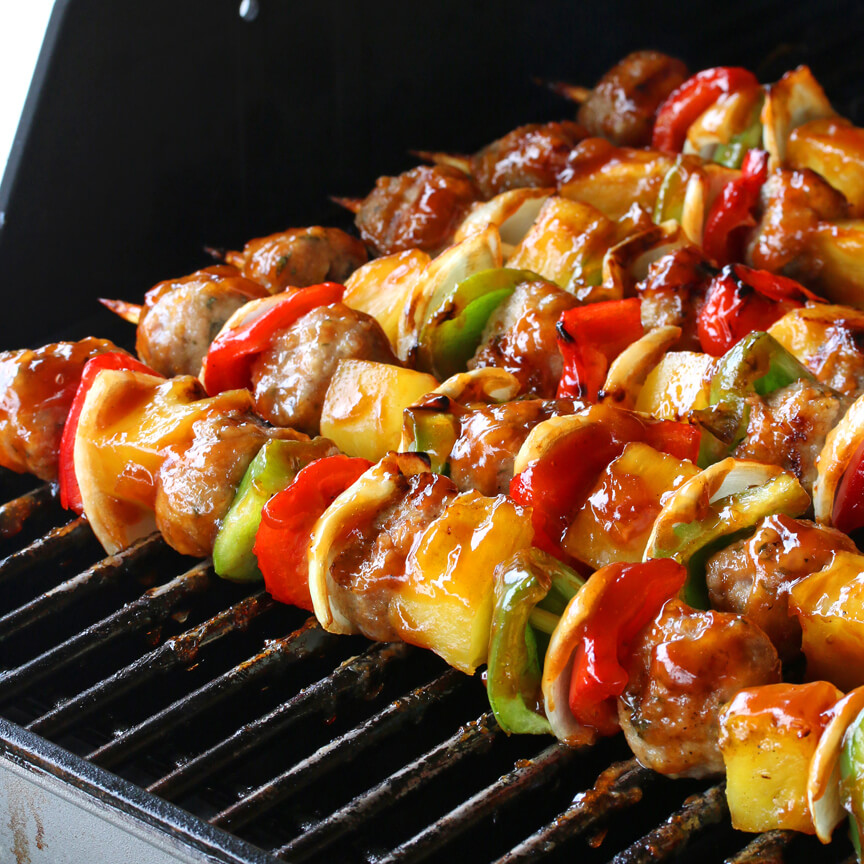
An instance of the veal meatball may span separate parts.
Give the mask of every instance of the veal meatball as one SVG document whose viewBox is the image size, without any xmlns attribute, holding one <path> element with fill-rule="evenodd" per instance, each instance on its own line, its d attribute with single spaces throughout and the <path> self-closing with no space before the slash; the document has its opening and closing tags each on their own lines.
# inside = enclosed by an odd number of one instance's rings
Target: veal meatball
<svg viewBox="0 0 864 864">
<path fill-rule="evenodd" d="M 688 70 L 683 62 L 656 51 L 647 50 L 631 53 L 608 71 L 597 84 L 580 109 L 578 119 L 592 135 L 603 137 L 620 146 L 640 147 L 650 143 L 655 114 L 658 107 L 688 76 Z"/>
<path fill-rule="evenodd" d="M 244 276 L 262 285 L 271 294 L 280 292 L 289 287 L 304 287 L 327 281 L 344 282 L 351 273 L 367 261 L 367 254 L 363 243 L 340 229 L 314 226 L 288 230 L 249 241 L 242 252 L 230 252 L 225 258 L 240 269 Z"/>
<path fill-rule="evenodd" d="M 451 243 L 456 230 L 474 202 L 479 199 L 479 193 L 472 179 L 462 172 L 448 165 L 418 166 L 396 177 L 382 177 L 378 179 L 375 189 L 365 198 L 356 216 L 355 222 L 364 241 L 380 255 L 384 255 L 416 248 L 434 255 Z"/>
<path fill-rule="evenodd" d="M 724 773 L 724 763 L 718 744 L 720 711 L 737 692 L 746 687 L 779 682 L 781 669 L 777 653 L 767 636 L 754 624 L 744 617 L 723 612 L 694 610 L 680 601 L 672 600 L 666 604 L 658 617 L 636 637 L 627 671 L 630 680 L 618 702 L 619 720 L 632 751 L 643 765 L 667 776 L 700 778 Z"/>
<path fill-rule="evenodd" d="M 569 153 L 576 144 L 587 136 L 586 130 L 577 124 L 569 121 L 521 126 L 482 149 L 471 158 L 472 174 L 484 198 L 491 198 L 498 194 L 512 189 L 530 187 L 554 187 L 559 174 L 566 164 Z"/>
<path fill-rule="evenodd" d="M 562 313 L 578 304 L 576 298 L 554 285 L 545 281 L 521 282 L 511 296 L 500 305 L 490 317 L 475 355 L 468 363 L 469 370 L 490 367 L 502 368 L 514 374 L 519 381 L 523 393 L 531 393 L 542 398 L 551 398 L 555 396 L 562 371 L 563 363 L 557 344 L 556 326 Z"/>
<path fill-rule="evenodd" d="M 233 266 L 214 266 L 181 278 L 160 283 L 147 293 L 143 312 L 139 322 L 136 337 L 136 350 L 140 358 L 155 371 L 167 377 L 199 374 L 203 359 L 216 336 L 233 313 L 251 300 L 267 296 L 266 290 L 256 283 L 243 277 Z"/>
<path fill-rule="evenodd" d="M 20 473 L 30 473 L 46 481 L 57 481 L 59 448 L 64 426 L 86 362 L 96 355 L 121 350 L 108 340 L 86 338 L 78 342 L 53 343 L 35 350 L 27 349 L 0 353 L 0 465 Z"/>
<path fill-rule="evenodd" d="M 782 660 L 790 660 L 800 653 L 802 633 L 798 619 L 790 614 L 788 605 L 789 591 L 798 580 L 822 569 L 832 560 L 836 551 L 858 552 L 855 545 L 848 536 L 832 528 L 778 514 L 763 519 L 751 537 L 737 541 L 714 555 L 707 563 L 706 575 L 711 605 L 717 609 L 745 615 L 768 635 Z"/>
<path fill-rule="evenodd" d="M 375 319 L 364 313 L 339 303 L 319 307 L 304 315 L 290 327 L 276 335 L 271 344 L 255 361 L 252 368 L 252 389 L 257 411 L 273 425 L 290 427 L 311 435 L 318 433 L 325 394 L 340 360 L 357 359 L 400 365 L 385 334 Z"/>
</svg>

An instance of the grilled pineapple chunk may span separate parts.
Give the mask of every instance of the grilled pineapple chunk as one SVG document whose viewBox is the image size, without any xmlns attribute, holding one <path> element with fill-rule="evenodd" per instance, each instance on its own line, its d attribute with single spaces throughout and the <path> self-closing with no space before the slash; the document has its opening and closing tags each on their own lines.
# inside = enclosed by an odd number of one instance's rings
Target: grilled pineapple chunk
<svg viewBox="0 0 864 864">
<path fill-rule="evenodd" d="M 828 566 L 804 579 L 793 587 L 790 596 L 790 608 L 800 619 L 803 631 L 802 647 L 807 660 L 807 674 L 809 678 L 825 678 L 847 691 L 864 683 L 864 556 L 848 552 L 838 552 Z"/>
<path fill-rule="evenodd" d="M 733 826 L 743 831 L 794 830 L 811 834 L 816 831 L 808 799 L 808 781 L 810 765 L 823 731 L 831 718 L 830 710 L 844 694 L 825 680 L 799 685 L 782 683 L 741 690 L 722 712 L 719 744 L 727 770 L 726 792 Z"/>
<path fill-rule="evenodd" d="M 321 419 L 321 432 L 349 456 L 361 456 L 377 463 L 389 450 L 398 449 L 402 432 L 402 411 L 438 386 L 438 381 L 431 375 L 391 365 L 363 360 L 341 360 L 326 392 Z"/>
<path fill-rule="evenodd" d="M 660 419 L 681 420 L 691 411 L 707 407 L 711 371 L 713 359 L 709 355 L 693 352 L 673 352 L 666 354 L 660 362 L 648 375 L 636 399 L 635 410 L 649 414 Z"/>
</svg>

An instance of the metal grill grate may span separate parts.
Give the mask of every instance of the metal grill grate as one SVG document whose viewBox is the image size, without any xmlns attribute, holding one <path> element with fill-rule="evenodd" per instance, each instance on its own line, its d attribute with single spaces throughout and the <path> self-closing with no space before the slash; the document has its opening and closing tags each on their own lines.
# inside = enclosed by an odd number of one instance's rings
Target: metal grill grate
<svg viewBox="0 0 864 864">
<path fill-rule="evenodd" d="M 92 768 L 106 792 L 136 788 L 137 807 L 152 808 L 167 833 L 181 821 L 185 834 L 224 861 L 366 861 L 380 863 L 461 860 L 507 864 L 543 860 L 615 861 L 624 864 L 672 859 L 745 862 L 845 860 L 852 852 L 843 837 L 825 849 L 812 839 L 777 831 L 755 838 L 731 830 L 722 786 L 668 781 L 637 765 L 618 738 L 577 753 L 546 738 L 502 735 L 489 712 L 479 675 L 472 680 L 450 669 L 427 651 L 330 635 L 302 613 L 276 604 L 257 586 L 234 586 L 215 578 L 209 563 L 180 558 L 156 535 L 105 559 L 83 519 L 69 521 L 46 486 L 27 491 L 0 507 L 0 537 L 6 557 L 0 560 L 0 715 L 17 726 L 4 725 L 3 756 L 18 752 L 18 725 L 52 742 L 42 759 L 62 774 L 62 760 L 83 757 Z M 2 489 L 19 492 L 18 479 L 5 476 Z"/>
</svg>

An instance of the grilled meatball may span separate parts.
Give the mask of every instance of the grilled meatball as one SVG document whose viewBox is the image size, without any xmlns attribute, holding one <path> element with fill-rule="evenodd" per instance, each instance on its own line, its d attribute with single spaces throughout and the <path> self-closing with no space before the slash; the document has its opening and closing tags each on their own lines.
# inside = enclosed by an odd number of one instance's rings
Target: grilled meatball
<svg viewBox="0 0 864 864">
<path fill-rule="evenodd" d="M 702 351 L 697 330 L 698 315 L 704 300 L 709 272 L 704 267 L 704 261 L 701 250 L 694 246 L 684 246 L 666 255 L 650 265 L 646 279 L 636 285 L 641 302 L 641 321 L 646 332 L 657 327 L 672 325 L 682 328 L 682 335 L 673 350 Z"/>
<path fill-rule="evenodd" d="M 274 338 L 269 348 L 258 357 L 252 366 L 252 388 L 257 410 L 265 419 L 277 426 L 288 426 L 311 435 L 318 433 L 325 393 L 341 359 L 361 359 L 396 365 L 400 365 L 385 334 L 375 319 L 364 313 L 338 303 L 312 310 Z"/>
<path fill-rule="evenodd" d="M 390 605 L 392 597 L 405 577 L 406 561 L 416 539 L 432 521 L 439 517 L 458 493 L 453 483 L 442 475 L 423 473 L 408 476 L 395 473 L 390 477 L 395 487 L 386 503 L 344 532 L 330 568 L 331 588 L 331 602 L 361 632 L 369 638 L 380 641 L 401 641 L 403 637 L 391 619 Z"/>
<path fill-rule="evenodd" d="M 554 187 L 559 174 L 566 164 L 569 153 L 576 144 L 587 136 L 586 130 L 574 122 L 564 121 L 521 126 L 482 149 L 471 158 L 471 171 L 484 199 L 491 198 L 502 192 L 517 188 L 532 187 Z"/>
<path fill-rule="evenodd" d="M 600 80 L 580 109 L 577 119 L 594 135 L 603 137 L 620 146 L 643 146 L 650 143 L 656 109 L 688 76 L 688 69 L 683 62 L 659 52 L 646 50 L 631 53 L 608 71 Z"/>
<path fill-rule="evenodd" d="M 777 465 L 795 474 L 810 495 L 816 476 L 816 460 L 824 444 L 827 434 L 838 422 L 848 406 L 848 400 L 828 390 L 823 386 L 806 380 L 800 380 L 763 398 L 754 394 L 746 398 L 749 408 L 749 419 L 745 437 L 732 454 L 737 458 Z"/>
<path fill-rule="evenodd" d="M 666 604 L 658 617 L 638 635 L 627 669 L 629 681 L 618 703 L 619 720 L 632 751 L 643 765 L 668 776 L 699 778 L 724 773 L 724 763 L 718 746 L 720 709 L 740 690 L 746 687 L 778 682 L 780 678 L 780 663 L 776 652 L 767 636 L 754 624 L 744 617 L 723 612 L 694 610 L 680 601 L 672 600 Z"/>
<path fill-rule="evenodd" d="M 243 277 L 233 266 L 213 266 L 176 280 L 169 280 L 158 284 L 146 294 L 143 313 L 137 329 L 136 348 L 139 357 L 153 369 L 166 377 L 181 375 L 198 375 L 204 358 L 211 343 L 231 315 L 248 301 L 268 295 L 266 290 L 256 283 Z"/>
<path fill-rule="evenodd" d="M 434 255 L 451 243 L 454 233 L 474 202 L 479 198 L 478 190 L 470 177 L 455 168 L 443 165 L 417 167 L 396 177 L 382 177 L 377 180 L 376 187 L 364 200 L 356 216 L 356 224 L 364 241 L 381 255 L 417 248 Z"/>
<path fill-rule="evenodd" d="M 304 287 L 326 281 L 344 282 L 351 273 L 367 261 L 367 254 L 363 243 L 340 229 L 314 226 L 306 228 L 293 229 L 249 241 L 242 252 L 229 252 L 225 259 L 240 269 L 245 277 L 262 285 L 273 295 L 290 287 Z"/>
<path fill-rule="evenodd" d="M 789 613 L 788 604 L 789 591 L 796 581 L 822 569 L 831 561 L 838 550 L 857 552 L 856 547 L 849 537 L 834 529 L 779 514 L 763 519 L 752 536 L 738 541 L 714 555 L 707 563 L 706 574 L 710 600 L 713 608 L 745 615 L 768 635 L 782 660 L 790 660 L 801 652 L 801 627 L 798 619 Z"/>
<path fill-rule="evenodd" d="M 304 437 L 289 429 L 273 429 L 251 414 L 235 412 L 226 416 L 214 415 L 193 423 L 192 444 L 170 448 L 160 469 L 156 484 L 155 514 L 157 526 L 170 546 L 181 553 L 201 557 L 211 554 L 217 533 L 249 464 L 263 444 L 271 438 L 298 440 Z"/>
<path fill-rule="evenodd" d="M 63 428 L 85 364 L 90 358 L 108 352 L 121 350 L 108 340 L 87 338 L 77 342 L 63 342 L 51 344 L 35 350 L 27 349 L 0 353 L 0 465 L 20 473 L 29 472 L 46 481 L 57 481 L 59 449 Z"/>
<path fill-rule="evenodd" d="M 569 400 L 546 401 L 536 400 L 526 400 L 472 407 L 461 416 L 459 434 L 450 454 L 450 477 L 460 491 L 475 490 L 486 496 L 508 493 L 513 474 L 513 465 L 515 457 L 533 427 L 550 417 L 571 414 L 580 409 L 582 404 Z"/>
<path fill-rule="evenodd" d="M 542 398 L 554 398 L 563 368 L 561 355 L 557 347 L 556 326 L 561 314 L 578 303 L 574 297 L 556 286 L 544 281 L 520 283 L 512 295 L 500 305 L 490 317 L 475 355 L 468 363 L 468 369 L 498 367 L 506 370 L 518 377 L 523 393 L 531 393 Z"/>
</svg>

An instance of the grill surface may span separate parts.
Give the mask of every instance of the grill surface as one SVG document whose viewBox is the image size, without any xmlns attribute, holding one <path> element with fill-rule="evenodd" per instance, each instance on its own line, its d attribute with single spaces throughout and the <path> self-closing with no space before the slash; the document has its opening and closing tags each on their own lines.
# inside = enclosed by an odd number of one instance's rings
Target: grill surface
<svg viewBox="0 0 864 864">
<path fill-rule="evenodd" d="M 667 781 L 635 763 L 620 737 L 584 751 L 570 750 L 545 737 L 503 735 L 489 712 L 481 680 L 452 671 L 427 651 L 330 635 L 302 613 L 275 603 L 255 586 L 236 586 L 217 579 L 208 564 L 173 554 L 156 534 L 106 560 L 83 519 L 68 520 L 48 487 L 23 488 L 28 480 L 4 473 L 2 488 L 9 500 L 0 510 L 0 591 L 0 625 L 2 756 L 38 767 L 182 840 L 202 860 L 232 861 L 471 862 L 585 861 L 624 864 L 663 860 L 844 862 L 852 850 L 841 836 L 827 849 L 811 838 L 777 832 L 755 838 L 731 830 L 722 785 Z"/>
</svg>

